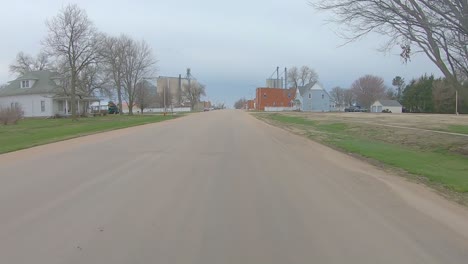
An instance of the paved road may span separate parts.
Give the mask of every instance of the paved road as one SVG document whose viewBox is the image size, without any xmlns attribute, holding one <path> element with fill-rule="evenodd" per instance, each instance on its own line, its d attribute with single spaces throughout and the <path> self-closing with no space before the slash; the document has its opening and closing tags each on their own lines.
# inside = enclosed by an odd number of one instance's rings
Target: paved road
<svg viewBox="0 0 468 264">
<path fill-rule="evenodd" d="M 101 264 L 136 263 L 264 264 L 345 263 L 468 263 L 468 215 L 467 210 L 445 200 L 425 188 L 386 173 L 355 159 L 256 120 L 245 113 L 237 111 L 217 111 L 192 115 L 176 120 L 81 138 L 0 156 L 0 263 L 14 264 L 19 263 L 97 263 Z"/>
</svg>

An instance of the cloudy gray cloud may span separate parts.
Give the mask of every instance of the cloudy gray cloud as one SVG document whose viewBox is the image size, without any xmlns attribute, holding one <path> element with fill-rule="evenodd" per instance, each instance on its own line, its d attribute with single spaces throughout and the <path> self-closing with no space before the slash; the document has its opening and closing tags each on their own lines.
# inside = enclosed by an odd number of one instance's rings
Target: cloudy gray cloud
<svg viewBox="0 0 468 264">
<path fill-rule="evenodd" d="M 241 96 L 253 96 L 254 86 L 261 86 L 277 66 L 286 67 L 308 65 L 317 71 L 326 90 L 336 86 L 348 87 L 356 79 L 365 74 L 373 74 L 383 77 L 390 86 L 393 76 L 400 75 L 408 80 L 426 73 L 440 74 L 430 61 L 421 55 L 414 57 L 411 63 L 404 66 L 398 56 L 398 50 L 386 54 L 376 51 L 384 41 L 381 36 L 371 35 L 357 42 L 339 47 L 344 41 L 333 32 L 334 25 L 324 24 L 328 14 L 318 13 L 309 6 L 307 0 L 239 0 L 235 1 L 205 0 L 194 1 L 190 0 L 124 0 L 114 1 L 110 0 L 74 1 L 87 11 L 89 16 L 100 30 L 109 34 L 125 33 L 137 39 L 144 39 L 150 43 L 159 58 L 159 75 L 177 75 L 185 72 L 185 67 L 191 67 L 194 75 L 207 85 L 209 99 L 216 101 L 224 101 L 230 104 Z M 41 48 L 40 42 L 46 34 L 45 20 L 55 15 L 68 1 L 49 0 L 9 1 L 1 0 L 2 10 L 6 10 L 0 17 L 0 25 L 2 37 L 0 44 L 0 84 L 12 79 L 7 66 L 12 62 L 19 51 L 35 55 Z"/>
</svg>

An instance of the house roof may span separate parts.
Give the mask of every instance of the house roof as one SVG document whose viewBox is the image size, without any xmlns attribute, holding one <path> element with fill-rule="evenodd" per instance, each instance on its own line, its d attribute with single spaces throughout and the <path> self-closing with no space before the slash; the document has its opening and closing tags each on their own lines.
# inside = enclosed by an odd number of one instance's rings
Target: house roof
<svg viewBox="0 0 468 264">
<path fill-rule="evenodd" d="M 402 106 L 398 101 L 394 100 L 379 100 L 380 104 L 382 104 L 382 106 L 393 107 L 400 107 Z"/>
<path fill-rule="evenodd" d="M 0 90 L 0 97 L 8 96 L 27 95 L 36 94 L 55 93 L 59 93 L 64 91 L 53 81 L 59 77 L 58 73 L 53 72 L 49 71 L 33 71 L 25 74 L 10 82 L 4 89 Z M 24 80 L 33 80 L 35 81 L 33 86 L 29 88 L 21 88 L 20 83 Z"/>
<path fill-rule="evenodd" d="M 321 90 L 326 92 L 322 86 L 317 82 L 313 82 L 308 84 L 307 85 L 298 87 L 299 92 L 302 97 L 304 97 L 304 96 L 308 91 L 313 90 Z"/>
</svg>

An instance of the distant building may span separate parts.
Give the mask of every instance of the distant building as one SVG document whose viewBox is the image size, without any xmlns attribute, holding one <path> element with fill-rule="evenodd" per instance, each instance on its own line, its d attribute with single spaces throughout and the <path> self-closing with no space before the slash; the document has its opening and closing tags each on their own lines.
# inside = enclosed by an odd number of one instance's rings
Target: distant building
<svg viewBox="0 0 468 264">
<path fill-rule="evenodd" d="M 295 100 L 294 101 L 297 108 L 302 111 L 315 112 L 329 112 L 333 109 L 334 105 L 328 93 L 320 84 L 316 83 L 311 83 L 305 86 L 297 88 Z"/>
<path fill-rule="evenodd" d="M 184 87 L 188 86 L 189 84 L 193 85 L 197 84 L 197 79 L 191 79 L 179 77 L 168 77 L 162 76 L 157 79 L 157 95 L 163 96 L 164 92 L 168 93 L 165 97 L 170 99 L 170 102 L 167 102 L 168 105 L 172 105 L 177 106 L 184 105 L 184 100 L 183 95 Z"/>
<path fill-rule="evenodd" d="M 370 111 L 376 113 L 380 113 L 386 110 L 387 111 L 393 113 L 402 113 L 402 106 L 398 101 L 394 100 L 378 100 L 372 104 L 371 107 Z"/>
<path fill-rule="evenodd" d="M 279 79 L 275 79 L 277 78 L 273 79 L 267 79 L 266 82 L 266 87 L 269 88 L 284 88 L 284 82 L 283 78 Z"/>
<path fill-rule="evenodd" d="M 256 92 L 255 105 L 255 109 L 258 110 L 264 111 L 266 107 L 292 107 L 294 104 L 294 99 L 296 95 L 296 89 L 292 88 L 291 89 L 269 88 L 257 88 Z"/>
<path fill-rule="evenodd" d="M 47 117 L 59 115 L 66 116 L 71 114 L 71 98 L 69 94 L 63 86 L 63 79 L 58 73 L 46 70 L 44 71 L 35 71 L 29 72 L 10 82 L 4 89 L 0 90 L 0 107 L 7 107 L 20 106 L 25 117 Z M 76 98 L 78 114 L 89 113 L 91 110 L 91 103 L 100 101 L 98 98 L 84 94 L 77 91 Z"/>
</svg>

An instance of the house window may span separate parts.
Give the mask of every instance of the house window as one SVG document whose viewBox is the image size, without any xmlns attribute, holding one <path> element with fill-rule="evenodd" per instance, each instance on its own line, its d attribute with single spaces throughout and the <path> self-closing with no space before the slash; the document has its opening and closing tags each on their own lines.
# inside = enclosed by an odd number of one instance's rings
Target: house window
<svg viewBox="0 0 468 264">
<path fill-rule="evenodd" d="M 45 112 L 45 101 L 41 101 L 41 112 Z"/>
<path fill-rule="evenodd" d="M 324 99 L 324 94 L 322 94 L 322 99 Z"/>
<path fill-rule="evenodd" d="M 265 92 L 263 96 L 265 99 L 267 96 Z"/>
<path fill-rule="evenodd" d="M 30 88 L 30 84 L 29 80 L 25 80 L 21 81 L 21 88 Z"/>
<path fill-rule="evenodd" d="M 288 98 L 292 97 L 291 96 L 291 93 L 288 93 Z"/>
<path fill-rule="evenodd" d="M 310 100 L 311 96 L 311 94 L 310 92 L 308 97 L 309 97 Z"/>
</svg>

